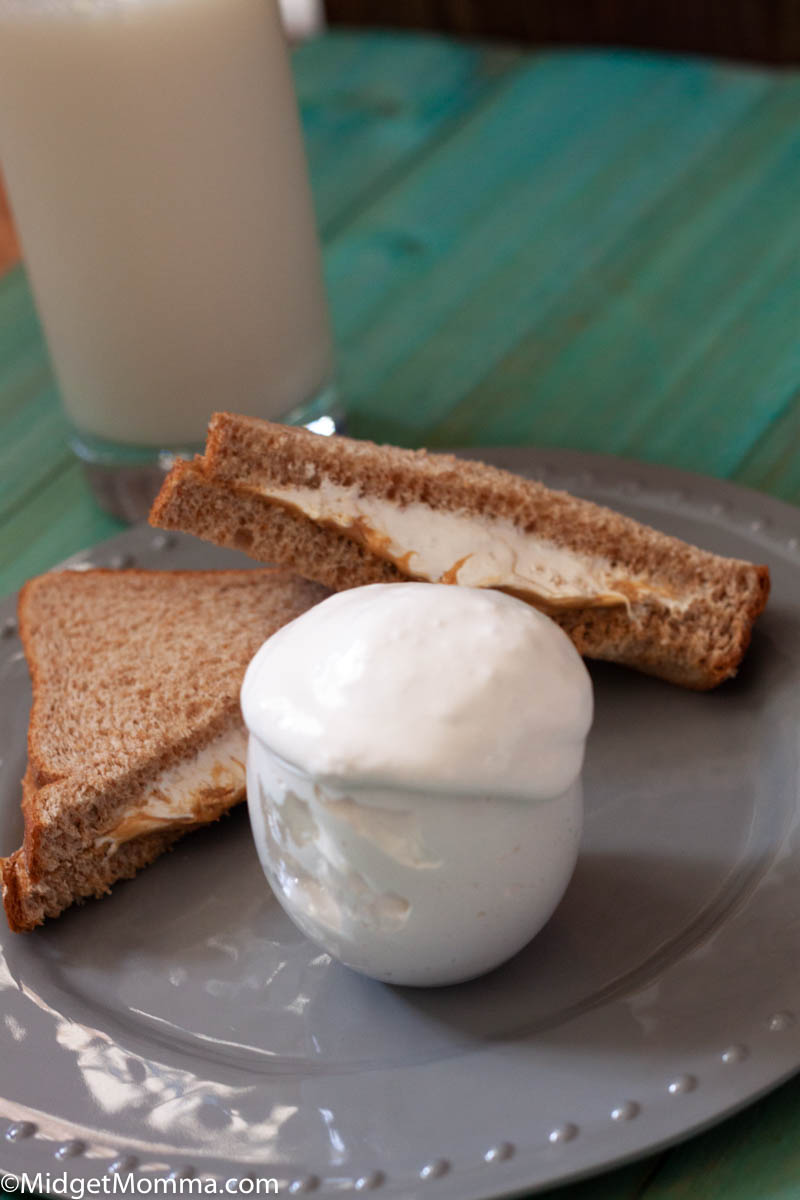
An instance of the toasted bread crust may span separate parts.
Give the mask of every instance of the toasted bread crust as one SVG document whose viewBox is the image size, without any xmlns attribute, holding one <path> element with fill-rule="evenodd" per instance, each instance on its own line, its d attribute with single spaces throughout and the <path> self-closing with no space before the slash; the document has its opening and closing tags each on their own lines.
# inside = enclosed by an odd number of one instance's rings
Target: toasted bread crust
<svg viewBox="0 0 800 1200">
<path fill-rule="evenodd" d="M 186 531 L 221 545 L 239 548 L 258 560 L 278 562 L 335 590 L 371 583 L 408 580 L 415 577 L 343 531 L 324 526 L 254 490 L 266 480 L 278 486 L 315 486 L 323 476 L 341 486 L 354 486 L 402 504 L 422 502 L 436 508 L 514 520 L 520 528 L 582 553 L 605 556 L 619 569 L 668 587 L 672 594 L 691 589 L 691 600 L 680 613 L 652 595 L 629 606 L 553 609 L 539 603 L 565 630 L 583 655 L 625 665 L 695 690 L 711 689 L 735 673 L 750 640 L 753 623 L 766 604 L 769 591 L 769 569 L 700 550 L 608 510 L 480 463 L 316 435 L 219 413 L 211 421 L 206 455 L 188 463 L 177 463 L 166 480 L 150 515 L 152 525 Z"/>
<path fill-rule="evenodd" d="M 194 827 L 187 827 L 183 830 L 160 831 L 142 836 L 125 843 L 114 855 L 106 856 L 100 852 L 87 852 L 75 860 L 65 862 L 59 871 L 38 880 L 31 879 L 22 848 L 0 862 L 5 910 L 12 932 L 29 932 L 49 918 L 56 917 L 72 904 L 107 895 L 117 880 L 132 878 L 139 870 L 148 865 Z"/>
</svg>

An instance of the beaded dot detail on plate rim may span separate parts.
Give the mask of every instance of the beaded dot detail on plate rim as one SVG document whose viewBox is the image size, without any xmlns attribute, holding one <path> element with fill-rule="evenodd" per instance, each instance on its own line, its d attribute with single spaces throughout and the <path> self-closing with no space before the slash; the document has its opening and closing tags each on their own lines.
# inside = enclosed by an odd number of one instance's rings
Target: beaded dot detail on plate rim
<svg viewBox="0 0 800 1200">
<path fill-rule="evenodd" d="M 138 1165 L 138 1159 L 131 1155 L 121 1155 L 112 1161 L 107 1168 L 107 1172 L 111 1174 L 118 1174 L 122 1175 L 127 1174 L 134 1170 Z"/>
<path fill-rule="evenodd" d="M 63 1160 L 81 1155 L 86 1151 L 86 1143 L 78 1139 L 74 1139 L 60 1145 L 55 1152 L 55 1157 L 59 1160 Z"/>
<path fill-rule="evenodd" d="M 721 1054 L 722 1062 L 727 1065 L 734 1065 L 742 1062 L 749 1056 L 749 1050 L 745 1045 L 739 1044 L 735 1044 L 726 1048 Z"/>
<path fill-rule="evenodd" d="M 158 533 L 151 539 L 151 545 L 154 550 L 161 551 L 167 550 L 173 548 L 175 544 L 175 538 L 168 534 L 164 533 Z"/>
<path fill-rule="evenodd" d="M 114 569 L 122 569 L 134 565 L 134 556 L 128 553 L 120 553 L 112 556 L 109 560 L 109 566 Z"/>
<path fill-rule="evenodd" d="M 772 1032 L 783 1032 L 792 1027 L 795 1023 L 796 1019 L 793 1013 L 787 1010 L 776 1013 L 771 1016 L 768 1022 L 768 1029 Z"/>
<path fill-rule="evenodd" d="M 508 1160 L 513 1156 L 515 1148 L 512 1143 L 505 1141 L 489 1148 L 484 1155 L 484 1159 L 486 1163 L 491 1164 Z"/>
<path fill-rule="evenodd" d="M 682 1095 L 693 1091 L 697 1085 L 697 1079 L 693 1075 L 687 1074 L 681 1074 L 671 1081 L 668 1085 L 667 1090 L 672 1095 Z"/>
<path fill-rule="evenodd" d="M 5 619 L 0 627 L 0 635 L 4 638 L 10 638 L 16 634 L 17 630 L 17 625 L 13 616 Z"/>
<path fill-rule="evenodd" d="M 423 1166 L 419 1173 L 420 1178 L 425 1181 L 438 1179 L 445 1175 L 450 1169 L 450 1164 L 448 1160 L 443 1158 L 439 1158 L 430 1162 Z"/>
<path fill-rule="evenodd" d="M 184 1179 L 192 1179 L 195 1175 L 195 1170 L 193 1166 L 189 1165 L 185 1165 L 171 1169 L 169 1172 L 167 1178 L 172 1181 L 178 1181 Z"/>
<path fill-rule="evenodd" d="M 310 1193 L 314 1191 L 319 1187 L 320 1181 L 318 1176 L 311 1174 L 306 1176 L 292 1180 L 289 1186 L 289 1193 L 293 1195 L 300 1195 Z"/>
<path fill-rule="evenodd" d="M 10 1142 L 15 1142 L 25 1139 L 34 1135 L 36 1131 L 36 1125 L 28 1121 L 15 1121 L 6 1128 L 5 1135 L 6 1140 Z"/>
<path fill-rule="evenodd" d="M 579 1129 L 573 1122 L 567 1122 L 551 1130 L 548 1136 L 549 1143 L 556 1146 L 561 1145 L 573 1140 L 578 1135 Z"/>
<path fill-rule="evenodd" d="M 640 1106 L 637 1102 L 628 1100 L 616 1105 L 611 1111 L 610 1115 L 612 1120 L 616 1122 L 622 1122 L 634 1119 L 640 1113 Z"/>
<path fill-rule="evenodd" d="M 357 1178 L 354 1183 L 354 1189 L 358 1192 L 362 1192 L 377 1189 L 385 1180 L 385 1176 L 382 1171 L 376 1170 L 368 1173 Z"/>
</svg>

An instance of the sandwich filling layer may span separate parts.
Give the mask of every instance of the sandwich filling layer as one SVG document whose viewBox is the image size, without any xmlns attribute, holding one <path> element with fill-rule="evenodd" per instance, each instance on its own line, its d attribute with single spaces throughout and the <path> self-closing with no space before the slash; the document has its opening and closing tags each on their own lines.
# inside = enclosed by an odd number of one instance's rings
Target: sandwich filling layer
<svg viewBox="0 0 800 1200">
<path fill-rule="evenodd" d="M 296 511 L 319 524 L 340 530 L 413 578 L 430 582 L 503 589 L 551 608 L 626 606 L 650 598 L 677 610 L 685 609 L 693 597 L 679 596 L 647 579 L 630 575 L 620 578 L 601 557 L 581 554 L 520 529 L 510 520 L 455 511 L 435 509 L 420 501 L 401 506 L 380 496 L 361 495 L 358 486 L 342 487 L 324 479 L 316 487 L 284 487 L 244 484 L 247 489 Z"/>
<path fill-rule="evenodd" d="M 235 728 L 215 739 L 190 758 L 164 770 L 148 788 L 139 802 L 126 809 L 111 829 L 96 839 L 95 845 L 112 853 L 121 845 L 134 838 L 172 826 L 205 823 L 216 819 L 244 796 L 246 775 L 245 767 L 247 736 L 243 728 Z"/>
</svg>

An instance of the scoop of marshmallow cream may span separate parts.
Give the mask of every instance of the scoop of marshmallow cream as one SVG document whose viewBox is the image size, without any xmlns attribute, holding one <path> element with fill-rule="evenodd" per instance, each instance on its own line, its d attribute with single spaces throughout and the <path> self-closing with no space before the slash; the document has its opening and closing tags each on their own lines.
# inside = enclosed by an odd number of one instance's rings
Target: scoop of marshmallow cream
<svg viewBox="0 0 800 1200">
<path fill-rule="evenodd" d="M 250 736 L 247 769 L 251 825 L 264 870 L 284 908 L 308 937 L 350 966 L 384 981 L 414 984 L 452 983 L 482 973 L 514 954 L 541 928 L 559 901 L 574 868 L 582 821 L 581 766 L 593 712 L 590 677 L 571 642 L 553 621 L 518 599 L 490 590 L 436 584 L 410 583 L 362 587 L 335 594 L 278 631 L 261 647 L 248 668 L 242 690 L 242 708 Z"/>
</svg>

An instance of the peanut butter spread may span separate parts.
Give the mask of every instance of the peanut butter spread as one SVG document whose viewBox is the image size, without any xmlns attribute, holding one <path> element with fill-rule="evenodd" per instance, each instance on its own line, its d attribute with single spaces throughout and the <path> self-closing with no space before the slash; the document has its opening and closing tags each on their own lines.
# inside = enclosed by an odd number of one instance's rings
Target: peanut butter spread
<svg viewBox="0 0 800 1200">
<path fill-rule="evenodd" d="M 95 840 L 98 847 L 106 847 L 111 854 L 122 844 L 136 837 L 170 827 L 207 823 L 219 817 L 244 795 L 245 783 L 246 733 L 239 728 L 224 734 L 202 749 L 190 760 L 166 769 L 146 792 L 142 799 L 126 811 L 110 830 Z"/>
</svg>

